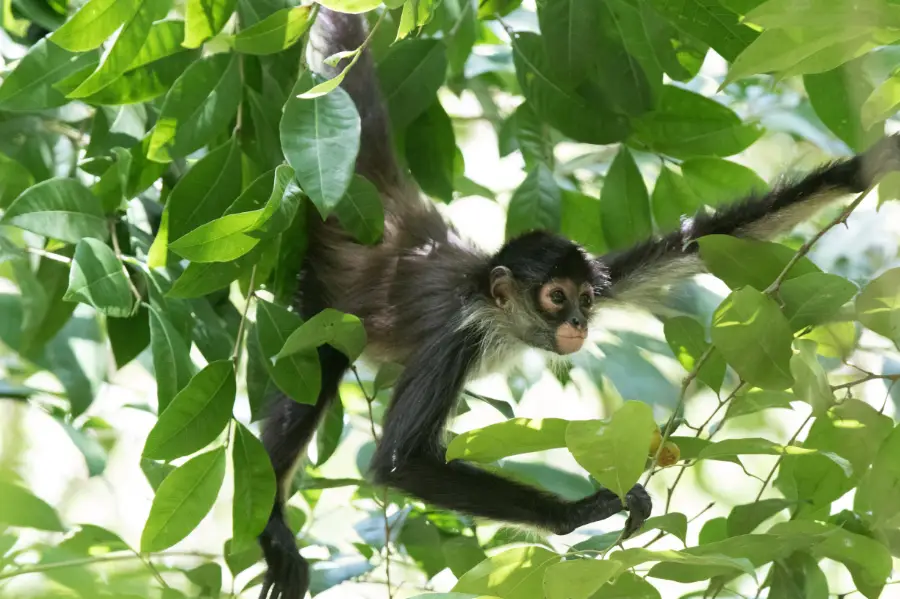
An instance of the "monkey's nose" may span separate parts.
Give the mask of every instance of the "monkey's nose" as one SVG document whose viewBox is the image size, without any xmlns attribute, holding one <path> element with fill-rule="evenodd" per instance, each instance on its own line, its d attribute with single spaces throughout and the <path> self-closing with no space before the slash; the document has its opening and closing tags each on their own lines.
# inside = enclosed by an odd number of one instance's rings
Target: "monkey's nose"
<svg viewBox="0 0 900 599">
<path fill-rule="evenodd" d="M 577 329 L 581 329 L 584 325 L 583 320 L 578 317 L 579 316 L 574 316 L 569 319 L 568 323 L 570 324 Z"/>
</svg>

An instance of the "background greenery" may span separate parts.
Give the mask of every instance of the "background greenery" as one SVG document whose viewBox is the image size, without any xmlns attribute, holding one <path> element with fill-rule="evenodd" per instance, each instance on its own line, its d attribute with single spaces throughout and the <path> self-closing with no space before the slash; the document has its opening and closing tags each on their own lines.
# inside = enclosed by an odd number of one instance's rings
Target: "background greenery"
<svg viewBox="0 0 900 599">
<path fill-rule="evenodd" d="M 274 490 L 273 475 L 256 435 L 264 398 L 278 387 L 299 402 L 313 401 L 319 385 L 314 346 L 329 342 L 355 359 L 366 343 L 357 319 L 331 311 L 304 324 L 289 308 L 304 247 L 305 202 L 336 216 L 362 243 L 377 243 L 382 233 L 382 207 L 369 182 L 351 175 L 358 144 L 359 117 L 343 90 L 308 73 L 304 52 L 317 7 L 279 0 L 8 0 L 2 4 L 0 123 L 0 594 L 4 598 L 256 597 L 262 567 L 254 539 L 265 523 Z M 711 597 L 803 598 L 900 596 L 894 569 L 900 550 L 900 433 L 897 426 L 900 326 L 900 178 L 888 177 L 874 192 L 825 213 L 777 245 L 710 237 L 701 241 L 701 255 L 712 273 L 671 290 L 665 318 L 608 309 L 590 346 L 564 367 L 549 368 L 543 356 L 530 354 L 509 374 L 472 382 L 462 400 L 449 453 L 576 499 L 599 483 L 621 491 L 648 479 L 656 510 L 640 536 L 617 546 L 622 515 L 559 538 L 447 513 L 366 484 L 363 475 L 398 366 L 357 365 L 319 430 L 289 503 L 290 522 L 313 569 L 312 594 L 327 597 L 493 596 L 508 599 Z M 771 188 L 778 178 L 860 150 L 896 127 L 900 93 L 900 3 L 895 0 L 551 0 L 536 5 L 508 0 L 327 0 L 326 7 L 365 12 L 398 152 L 420 186 L 467 235 L 489 248 L 533 226 L 558 230 L 599 254 L 677 225 L 681 215 Z M 680 447 L 680 462 L 662 469 L 648 453 L 654 422 Z"/>
</svg>

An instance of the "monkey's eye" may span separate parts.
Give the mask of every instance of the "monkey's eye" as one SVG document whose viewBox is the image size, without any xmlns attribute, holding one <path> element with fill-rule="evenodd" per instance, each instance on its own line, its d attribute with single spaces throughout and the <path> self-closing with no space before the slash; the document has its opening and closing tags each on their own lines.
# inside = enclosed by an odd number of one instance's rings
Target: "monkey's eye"
<svg viewBox="0 0 900 599">
<path fill-rule="evenodd" d="M 566 299 L 565 295 L 562 290 L 558 289 L 554 289 L 550 294 L 550 299 L 554 304 L 561 305 L 565 303 Z"/>
<path fill-rule="evenodd" d="M 589 294 L 582 294 L 580 299 L 582 308 L 586 309 L 591 307 L 593 300 L 592 296 Z"/>
</svg>

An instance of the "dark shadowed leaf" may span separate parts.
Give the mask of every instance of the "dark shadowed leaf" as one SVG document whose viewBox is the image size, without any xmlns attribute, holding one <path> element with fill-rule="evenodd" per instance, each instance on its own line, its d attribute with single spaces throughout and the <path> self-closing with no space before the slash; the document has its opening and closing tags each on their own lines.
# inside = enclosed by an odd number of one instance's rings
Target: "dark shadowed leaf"
<svg viewBox="0 0 900 599">
<path fill-rule="evenodd" d="M 752 533 L 759 525 L 784 509 L 792 506 L 794 502 L 784 499 L 773 498 L 761 500 L 753 503 L 735 506 L 727 516 L 727 530 L 730 537 Z"/>
<path fill-rule="evenodd" d="M 130 316 L 133 312 L 134 300 L 124 266 L 116 256 L 115 252 L 103 242 L 95 239 L 87 238 L 78 242 L 69 274 L 69 284 L 63 299 L 67 301 L 79 301 L 91 305 L 100 312 L 109 316 L 122 318 Z"/>
<path fill-rule="evenodd" d="M 703 41 L 715 50 L 728 61 L 733 61 L 749 45 L 757 38 L 758 33 L 746 25 L 740 24 L 738 15 L 725 8 L 719 0 L 684 0 L 680 2 L 672 2 L 668 0 L 649 0 L 649 5 L 678 28 Z"/>
<path fill-rule="evenodd" d="M 240 53 L 251 54 L 272 54 L 288 48 L 297 42 L 307 30 L 311 23 L 309 19 L 311 6 L 307 5 L 283 9 L 274 13 L 262 21 L 240 31 L 235 38 L 235 50 Z"/>
<path fill-rule="evenodd" d="M 511 198 L 507 212 L 506 237 L 508 239 L 533 230 L 541 230 L 558 231 L 561 223 L 562 199 L 560 190 L 555 181 L 552 173 L 544 164 L 538 164 L 528 174 L 526 178 L 516 190 Z"/>
<path fill-rule="evenodd" d="M 268 454 L 260 441 L 240 423 L 236 423 L 236 428 L 232 453 L 234 468 L 233 530 L 232 547 L 235 551 L 245 550 L 256 544 L 257 537 L 262 531 L 271 513 L 276 491 L 276 480 Z"/>
<path fill-rule="evenodd" d="M 65 528 L 53 508 L 48 504 L 23 487 L 16 484 L 0 480 L 0 493 L 4 499 L 0 504 L 0 523 L 10 526 L 29 528 L 54 532 L 64 532 Z"/>
<path fill-rule="evenodd" d="M 453 200 L 454 162 L 455 154 L 457 149 L 451 120 L 439 102 L 437 100 L 409 125 L 406 131 L 405 147 L 406 159 L 412 173 L 422 189 L 427 194 L 448 203 Z"/>
<path fill-rule="evenodd" d="M 321 386 L 321 372 L 317 353 L 314 347 L 301 352 L 279 358 L 273 362 L 273 357 L 279 354 L 289 337 L 303 325 L 302 319 L 295 313 L 275 304 L 259 300 L 258 305 L 256 334 L 262 358 L 271 377 L 282 391 L 297 402 L 315 405 Z"/>
<path fill-rule="evenodd" d="M 150 327 L 151 349 L 157 382 L 158 413 L 162 414 L 177 393 L 188 384 L 193 375 L 194 367 L 189 354 L 189 346 L 168 319 L 167 315 L 150 306 Z"/>
<path fill-rule="evenodd" d="M 382 238 L 384 227 L 384 213 L 381 196 L 375 186 L 362 176 L 355 174 L 344 197 L 337 205 L 334 210 L 342 226 L 349 232 L 361 243 L 371 245 L 376 243 Z"/>
<path fill-rule="evenodd" d="M 710 346 L 706 339 L 706 335 L 703 326 L 693 318 L 687 317 L 676 317 L 665 320 L 664 325 L 664 332 L 666 339 L 676 358 L 688 372 L 693 371 L 698 360 Z M 713 352 L 699 371 L 698 378 L 715 391 L 719 391 L 724 380 L 726 367 L 725 360 L 715 348 Z"/>
<path fill-rule="evenodd" d="M 649 236 L 652 231 L 652 226 L 648 193 L 641 174 L 629 150 L 623 146 L 611 166 L 601 191 L 600 207 L 605 239 L 611 249 L 619 249 Z"/>
<path fill-rule="evenodd" d="M 390 115 L 392 125 L 399 130 L 404 129 L 434 103 L 437 92 L 444 80 L 447 68 L 446 48 L 442 40 L 421 38 L 404 40 L 395 44 L 379 65 L 378 72 L 384 96 Z"/>
<path fill-rule="evenodd" d="M 156 494 L 146 523 L 142 533 L 140 547 L 140 552 L 157 552 L 168 548 L 185 538 L 203 519 L 210 510 L 217 497 L 223 481 L 226 467 L 226 459 L 224 447 L 196 456 L 169 474 L 162 482 Z"/>
<path fill-rule="evenodd" d="M 316 435 L 316 454 L 315 465 L 320 466 L 326 462 L 335 452 L 340 442 L 344 429 L 344 415 L 343 404 L 339 396 L 332 401 L 324 416 Z"/>
</svg>

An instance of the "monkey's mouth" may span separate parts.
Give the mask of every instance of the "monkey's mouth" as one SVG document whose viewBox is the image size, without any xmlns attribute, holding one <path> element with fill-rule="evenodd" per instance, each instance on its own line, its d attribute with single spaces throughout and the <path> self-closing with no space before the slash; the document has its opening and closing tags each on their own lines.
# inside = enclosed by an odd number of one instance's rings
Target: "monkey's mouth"
<svg viewBox="0 0 900 599">
<path fill-rule="evenodd" d="M 587 337 L 587 331 L 579 329 L 569 324 L 565 324 L 560 326 L 557 330 L 555 341 L 556 352 L 562 355 L 574 353 L 581 349 Z"/>
</svg>

